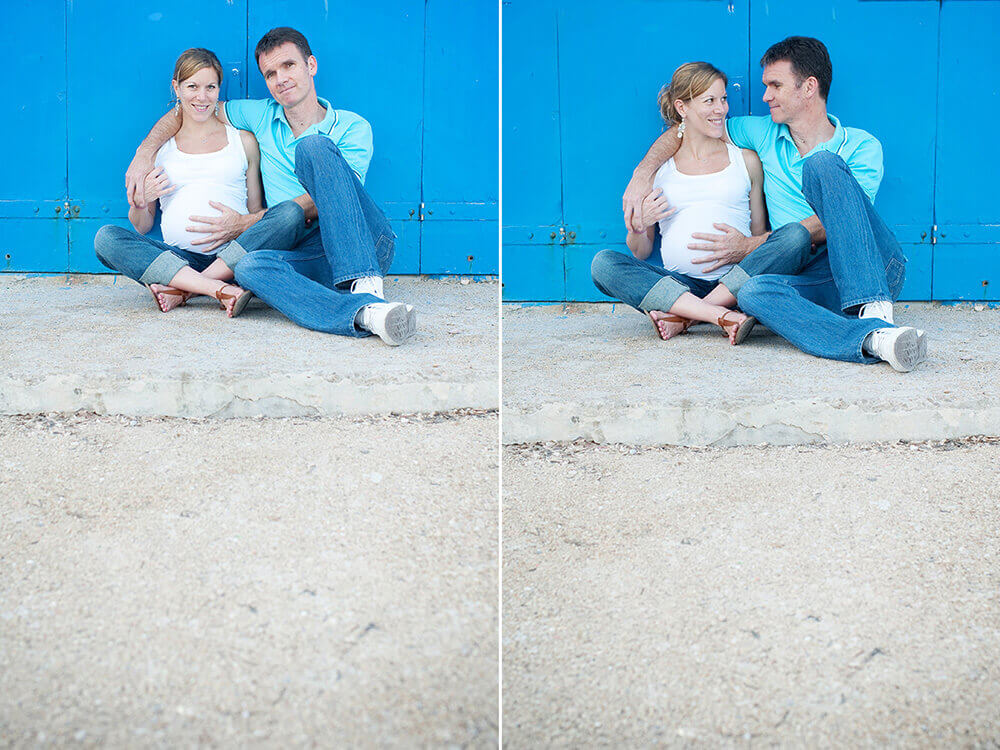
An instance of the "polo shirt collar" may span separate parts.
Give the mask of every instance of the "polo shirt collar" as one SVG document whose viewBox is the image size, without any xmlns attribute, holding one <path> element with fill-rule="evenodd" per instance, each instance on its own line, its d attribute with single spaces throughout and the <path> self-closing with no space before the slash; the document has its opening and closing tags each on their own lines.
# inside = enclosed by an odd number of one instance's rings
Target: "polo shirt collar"
<svg viewBox="0 0 1000 750">
<path fill-rule="evenodd" d="M 831 150 L 836 151 L 836 149 L 827 148 L 830 144 L 835 145 L 839 148 L 846 140 L 846 133 L 838 118 L 831 114 L 827 113 L 828 120 L 835 126 L 835 132 L 831 139 L 825 142 L 819 144 L 810 151 L 804 158 L 819 150 Z M 783 123 L 779 127 L 778 138 L 787 140 L 795 147 L 794 141 L 791 136 L 787 124 Z"/>
<path fill-rule="evenodd" d="M 317 132 L 329 133 L 336 126 L 338 119 L 336 112 L 328 100 L 317 97 L 318 102 L 326 108 L 326 114 L 323 120 L 310 126 L 302 135 L 303 136 Z M 272 99 L 272 104 L 274 108 L 272 120 L 279 120 L 291 129 L 282 106 Z"/>
</svg>

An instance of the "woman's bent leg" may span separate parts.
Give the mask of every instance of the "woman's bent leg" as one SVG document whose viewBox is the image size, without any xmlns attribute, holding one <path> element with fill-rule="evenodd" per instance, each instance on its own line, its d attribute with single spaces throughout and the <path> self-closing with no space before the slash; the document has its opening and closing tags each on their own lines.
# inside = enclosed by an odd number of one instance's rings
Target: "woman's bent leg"
<svg viewBox="0 0 1000 750">
<path fill-rule="evenodd" d="M 599 290 L 606 295 L 623 302 L 644 313 L 657 310 L 666 312 L 682 294 L 691 291 L 692 286 L 666 270 L 622 253 L 611 250 L 602 250 L 593 259 L 591 269 L 593 281 Z"/>
<path fill-rule="evenodd" d="M 183 267 L 189 263 L 180 254 L 185 252 L 166 244 L 124 228 L 107 224 L 99 229 L 95 237 L 95 251 L 98 258 L 106 267 L 125 275 L 141 284 L 148 285 L 153 283 L 166 284 Z"/>
</svg>

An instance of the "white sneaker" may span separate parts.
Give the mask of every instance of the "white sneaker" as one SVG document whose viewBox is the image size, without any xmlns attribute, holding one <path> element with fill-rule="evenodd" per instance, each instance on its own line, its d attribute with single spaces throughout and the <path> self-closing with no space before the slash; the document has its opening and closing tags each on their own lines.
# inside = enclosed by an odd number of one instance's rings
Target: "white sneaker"
<svg viewBox="0 0 1000 750">
<path fill-rule="evenodd" d="M 858 318 L 862 319 L 880 319 L 894 326 L 892 303 L 888 301 L 881 301 L 879 302 L 867 303 L 861 307 Z M 925 331 L 917 328 L 917 335 L 922 339 L 925 335 Z"/>
<path fill-rule="evenodd" d="M 358 326 L 378 336 L 387 344 L 391 346 L 399 346 L 416 331 L 416 313 L 412 306 L 405 305 L 399 302 L 390 303 L 375 303 L 365 306 L 358 312 Z"/>
<path fill-rule="evenodd" d="M 894 369 L 900 372 L 909 372 L 927 357 L 927 348 L 926 337 L 912 327 L 877 329 L 871 333 L 865 348 L 873 355 L 884 361 L 888 362 Z"/>
<path fill-rule="evenodd" d="M 880 319 L 892 325 L 894 325 L 892 303 L 889 301 L 877 301 L 867 303 L 861 306 L 858 316 L 860 319 L 874 318 Z"/>
<path fill-rule="evenodd" d="M 350 288 L 351 293 L 369 293 L 384 300 L 384 287 L 383 278 L 378 276 L 359 277 L 353 281 Z"/>
</svg>

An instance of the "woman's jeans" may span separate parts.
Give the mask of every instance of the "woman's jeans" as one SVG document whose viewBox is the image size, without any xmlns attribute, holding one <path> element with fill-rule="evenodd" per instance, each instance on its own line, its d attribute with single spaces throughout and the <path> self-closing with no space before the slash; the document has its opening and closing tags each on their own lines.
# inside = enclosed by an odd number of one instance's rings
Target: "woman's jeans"
<svg viewBox="0 0 1000 750">
<path fill-rule="evenodd" d="M 736 295 L 740 308 L 805 352 L 821 357 L 854 362 L 878 362 L 863 351 L 863 341 L 874 330 L 891 326 L 880 319 L 858 319 L 856 309 L 869 301 L 896 301 L 904 284 L 906 260 L 894 236 L 881 219 L 841 157 L 822 150 L 808 158 L 803 165 L 803 193 L 823 225 L 827 241 L 824 251 L 799 274 L 761 274 L 747 281 Z"/>
<path fill-rule="evenodd" d="M 808 230 L 799 223 L 792 223 L 775 230 L 762 245 L 749 254 L 743 261 L 718 280 L 708 280 L 668 270 L 616 251 L 602 250 L 593 259 L 591 268 L 593 281 L 599 290 L 610 297 L 620 300 L 644 313 L 654 310 L 667 312 L 686 291 L 702 298 L 719 283 L 724 283 L 735 296 L 748 279 L 761 273 L 796 273 L 815 257 Z"/>
<path fill-rule="evenodd" d="M 98 258 L 109 269 L 119 272 L 144 285 L 155 284 L 167 285 L 182 268 L 189 266 L 200 273 L 219 258 L 232 269 L 245 251 L 242 247 L 225 246 L 217 253 L 204 253 L 185 250 L 137 233 L 133 230 L 107 224 L 99 230 L 95 238 L 95 251 Z M 262 220 L 253 226 L 258 228 L 250 241 L 258 247 L 292 247 L 297 237 L 306 232 L 302 209 L 293 201 L 287 201 L 266 211 L 267 223 Z"/>
</svg>

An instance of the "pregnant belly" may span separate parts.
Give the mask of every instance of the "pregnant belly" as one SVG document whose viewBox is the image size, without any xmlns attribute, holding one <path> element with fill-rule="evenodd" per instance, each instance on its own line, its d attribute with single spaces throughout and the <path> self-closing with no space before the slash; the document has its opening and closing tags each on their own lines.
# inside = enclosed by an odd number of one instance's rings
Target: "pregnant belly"
<svg viewBox="0 0 1000 750">
<path fill-rule="evenodd" d="M 210 205 L 210 201 L 221 203 L 240 213 L 246 213 L 246 206 L 232 206 L 220 197 L 221 190 L 214 186 L 187 185 L 180 189 L 170 197 L 170 201 L 165 203 L 161 220 L 161 229 L 165 243 L 190 250 L 203 251 L 207 245 L 192 245 L 195 240 L 204 239 L 206 234 L 198 232 L 188 232 L 186 227 L 192 226 L 191 216 L 217 217 L 222 213 Z"/>
<path fill-rule="evenodd" d="M 727 223 L 733 225 L 734 220 L 723 207 L 711 204 L 693 206 L 680 210 L 669 220 L 661 223 L 662 240 L 661 245 L 661 255 L 665 268 L 696 277 L 711 280 L 721 277 L 732 266 L 725 266 L 707 274 L 703 272 L 710 264 L 695 264 L 691 260 L 705 257 L 708 253 L 704 251 L 688 249 L 688 244 L 704 241 L 691 238 L 694 233 L 704 233 L 721 234 L 720 230 L 714 228 L 713 223 Z M 739 224 L 735 224 L 737 228 L 741 228 Z"/>
</svg>

